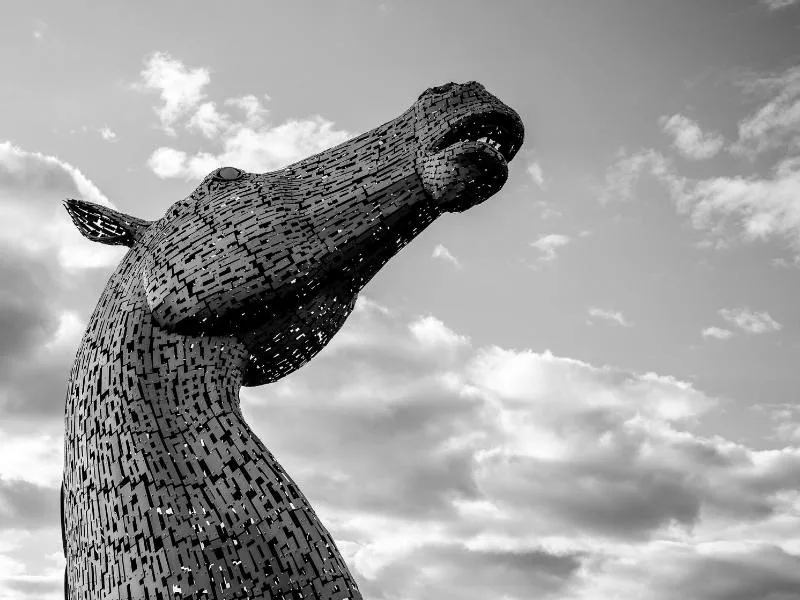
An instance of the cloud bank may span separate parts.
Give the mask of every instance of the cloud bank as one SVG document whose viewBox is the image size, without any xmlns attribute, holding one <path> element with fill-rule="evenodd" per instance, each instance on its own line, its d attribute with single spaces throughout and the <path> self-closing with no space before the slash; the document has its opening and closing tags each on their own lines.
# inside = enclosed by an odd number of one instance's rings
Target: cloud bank
<svg viewBox="0 0 800 600">
<path fill-rule="evenodd" d="M 790 598 L 799 582 L 800 551 L 792 533 L 800 524 L 794 508 L 800 477 L 800 447 L 760 452 L 717 436 L 708 438 L 691 432 L 696 422 L 712 416 L 720 402 L 685 382 L 656 373 L 636 373 L 530 350 L 478 347 L 431 316 L 406 321 L 389 309 L 362 298 L 346 326 L 310 365 L 272 386 L 245 391 L 243 406 L 250 422 L 299 484 L 333 532 L 368 598 L 478 598 L 496 594 L 508 598 L 548 597 L 581 600 L 612 596 L 666 599 Z"/>
</svg>

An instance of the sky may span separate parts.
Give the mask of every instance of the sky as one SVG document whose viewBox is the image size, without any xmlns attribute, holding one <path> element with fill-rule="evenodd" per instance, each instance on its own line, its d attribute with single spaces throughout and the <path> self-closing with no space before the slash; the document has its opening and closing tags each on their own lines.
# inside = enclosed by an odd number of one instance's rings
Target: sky
<svg viewBox="0 0 800 600">
<path fill-rule="evenodd" d="M 59 599 L 63 574 L 58 505 L 66 380 L 86 322 L 124 249 L 94 245 L 76 232 L 60 202 L 70 197 L 101 203 L 141 218 L 157 219 L 213 169 L 226 164 L 261 173 L 279 168 L 395 118 L 431 85 L 476 80 L 521 114 L 527 137 L 499 194 L 465 213 L 441 216 L 368 283 L 344 328 L 312 362 L 276 384 L 242 390 L 242 406 L 250 425 L 298 484 L 331 532 L 367 600 L 475 599 L 800 600 L 800 330 L 796 300 L 800 295 L 800 3 L 796 0 L 591 0 L 243 2 L 31 2 L 8 4 L 0 24 L 0 548 L 0 600 Z"/>
</svg>

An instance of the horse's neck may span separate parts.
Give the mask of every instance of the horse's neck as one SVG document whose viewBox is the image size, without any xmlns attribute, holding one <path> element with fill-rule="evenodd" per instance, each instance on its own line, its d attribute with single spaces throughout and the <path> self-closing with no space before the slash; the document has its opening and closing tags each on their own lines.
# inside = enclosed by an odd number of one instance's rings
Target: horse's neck
<svg viewBox="0 0 800 600">
<path fill-rule="evenodd" d="M 172 431 L 176 428 L 190 427 L 192 422 L 225 413 L 238 413 L 238 395 L 247 354 L 242 344 L 231 337 L 192 337 L 167 332 L 154 324 L 140 281 L 141 258 L 129 254 L 111 278 L 91 318 L 74 366 L 67 407 L 68 417 L 92 421 L 92 431 L 116 429 L 144 432 Z"/>
</svg>

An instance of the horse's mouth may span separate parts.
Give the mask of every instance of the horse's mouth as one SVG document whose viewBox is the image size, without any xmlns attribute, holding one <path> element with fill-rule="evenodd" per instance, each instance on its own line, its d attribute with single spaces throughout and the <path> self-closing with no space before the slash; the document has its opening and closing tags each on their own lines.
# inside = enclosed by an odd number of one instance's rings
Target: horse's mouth
<svg viewBox="0 0 800 600">
<path fill-rule="evenodd" d="M 500 190 L 508 177 L 508 162 L 516 155 L 523 141 L 524 129 L 520 119 L 514 112 L 492 109 L 470 113 L 458 120 L 430 145 L 422 160 L 422 179 L 426 192 L 437 205 L 448 212 L 459 212 L 478 204 Z"/>
<path fill-rule="evenodd" d="M 519 118 L 515 114 L 494 110 L 485 112 L 479 112 L 468 115 L 451 125 L 447 131 L 430 145 L 428 153 L 434 154 L 451 147 L 458 146 L 468 142 L 475 142 L 480 145 L 495 149 L 498 158 L 507 163 L 515 156 L 521 145 L 524 133 L 523 126 Z"/>
</svg>

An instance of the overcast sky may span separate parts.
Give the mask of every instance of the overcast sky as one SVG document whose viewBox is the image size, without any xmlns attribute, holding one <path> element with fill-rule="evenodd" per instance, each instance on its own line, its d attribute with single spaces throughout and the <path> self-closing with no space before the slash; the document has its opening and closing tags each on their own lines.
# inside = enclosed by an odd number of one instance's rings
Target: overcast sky
<svg viewBox="0 0 800 600">
<path fill-rule="evenodd" d="M 479 599 L 800 600 L 800 325 L 800 3 L 795 0 L 375 1 L 293 2 L 53 2 L 9 2 L 0 21 L 0 546 L 0 600 L 61 598 L 62 564 L 58 503 L 66 378 L 88 317 L 123 250 L 91 244 L 75 231 L 60 203 L 69 196 L 103 203 L 138 217 L 155 220 L 212 169 L 226 164 L 258 172 L 273 170 L 397 117 L 430 85 L 477 80 L 520 113 L 527 138 L 499 195 L 464 214 L 443 216 L 388 264 L 364 291 L 354 313 L 326 350 L 304 368 L 275 384 L 242 391 L 247 420 L 309 498 L 334 536 L 367 600 Z"/>
</svg>

